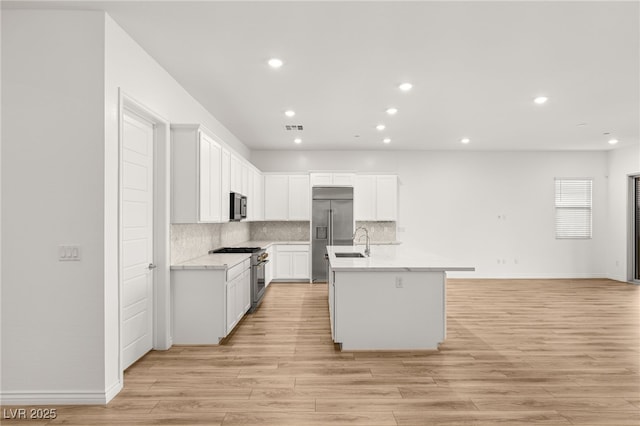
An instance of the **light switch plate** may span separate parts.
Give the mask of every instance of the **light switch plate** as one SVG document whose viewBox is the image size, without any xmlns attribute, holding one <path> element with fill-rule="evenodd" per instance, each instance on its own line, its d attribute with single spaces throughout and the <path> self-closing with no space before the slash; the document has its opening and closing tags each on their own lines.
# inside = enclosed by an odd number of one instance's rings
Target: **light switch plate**
<svg viewBox="0 0 640 426">
<path fill-rule="evenodd" d="M 80 247 L 77 245 L 58 245 L 58 251 L 59 261 L 80 261 Z"/>
</svg>

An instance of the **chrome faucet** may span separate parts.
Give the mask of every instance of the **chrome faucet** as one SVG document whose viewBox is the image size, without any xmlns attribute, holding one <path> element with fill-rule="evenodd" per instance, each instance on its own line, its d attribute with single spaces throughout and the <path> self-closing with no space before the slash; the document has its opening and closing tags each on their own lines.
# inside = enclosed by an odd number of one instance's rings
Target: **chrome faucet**
<svg viewBox="0 0 640 426">
<path fill-rule="evenodd" d="M 360 229 L 364 230 L 366 239 L 366 244 L 364 253 L 367 258 L 370 254 L 370 240 L 368 231 L 366 227 L 362 226 L 356 229 L 353 235 L 352 239 L 355 239 L 357 233 Z M 363 236 L 359 237 L 362 238 L 362 237 Z"/>
</svg>

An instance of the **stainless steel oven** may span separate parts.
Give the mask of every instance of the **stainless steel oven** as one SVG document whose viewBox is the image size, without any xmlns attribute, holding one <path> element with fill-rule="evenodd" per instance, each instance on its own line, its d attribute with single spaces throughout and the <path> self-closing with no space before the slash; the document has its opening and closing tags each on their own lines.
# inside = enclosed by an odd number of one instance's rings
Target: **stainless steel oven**
<svg viewBox="0 0 640 426">
<path fill-rule="evenodd" d="M 261 251 L 252 255 L 251 264 L 252 262 L 251 274 L 252 288 L 251 293 L 252 297 L 250 313 L 256 310 L 262 301 L 266 290 L 265 271 L 266 263 L 269 263 L 268 254 L 263 248 Z M 255 264 L 253 263 L 255 258 Z"/>
</svg>

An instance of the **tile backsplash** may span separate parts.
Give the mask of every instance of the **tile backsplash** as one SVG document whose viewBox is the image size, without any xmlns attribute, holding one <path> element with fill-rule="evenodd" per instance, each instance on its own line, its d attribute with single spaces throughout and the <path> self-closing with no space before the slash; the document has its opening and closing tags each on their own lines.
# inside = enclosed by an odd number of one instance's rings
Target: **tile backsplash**
<svg viewBox="0 0 640 426">
<path fill-rule="evenodd" d="M 171 224 L 171 264 L 177 264 L 204 255 L 210 250 L 219 247 L 241 243 L 248 240 L 259 241 L 308 241 L 310 221 L 265 221 L 261 222 L 233 222 L 218 224 Z M 363 226 L 368 229 L 371 243 L 396 241 L 396 222 L 356 221 L 356 227 Z M 364 243 L 364 238 L 359 241 Z"/>
<path fill-rule="evenodd" d="M 250 223 L 250 239 L 256 241 L 309 241 L 309 231 L 310 221 L 265 221 L 263 222 L 254 222 Z"/>
<path fill-rule="evenodd" d="M 182 262 L 207 254 L 209 250 L 223 246 L 236 244 L 250 239 L 250 224 L 246 222 L 231 222 L 219 224 L 171 224 L 171 263 L 176 264 Z"/>
<path fill-rule="evenodd" d="M 396 234 L 396 221 L 356 221 L 356 227 L 364 226 L 368 230 L 371 243 L 380 242 L 395 242 L 397 237 Z M 361 242 L 365 241 L 363 237 Z M 358 240 L 360 240 L 360 236 L 358 236 Z"/>
</svg>

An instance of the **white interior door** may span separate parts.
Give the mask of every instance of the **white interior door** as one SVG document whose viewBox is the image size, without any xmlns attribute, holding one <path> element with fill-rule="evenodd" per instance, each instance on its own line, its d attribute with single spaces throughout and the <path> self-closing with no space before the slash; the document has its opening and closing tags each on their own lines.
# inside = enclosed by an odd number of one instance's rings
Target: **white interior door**
<svg viewBox="0 0 640 426">
<path fill-rule="evenodd" d="M 123 358 L 121 367 L 125 369 L 152 349 L 153 331 L 153 265 L 153 142 L 154 130 L 152 124 L 125 112 L 123 123 L 121 198 L 122 196 L 122 245 L 122 285 L 121 304 L 122 314 L 121 341 Z"/>
</svg>

